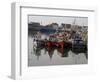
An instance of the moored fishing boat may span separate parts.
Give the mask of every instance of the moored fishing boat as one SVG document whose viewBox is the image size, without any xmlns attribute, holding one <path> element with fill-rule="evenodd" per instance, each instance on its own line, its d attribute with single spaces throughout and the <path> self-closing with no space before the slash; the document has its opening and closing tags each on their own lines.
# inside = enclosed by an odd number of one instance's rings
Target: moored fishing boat
<svg viewBox="0 0 100 82">
<path fill-rule="evenodd" d="M 82 52 L 80 51 L 85 51 L 87 45 L 85 45 L 84 41 L 83 41 L 81 36 L 79 35 L 81 34 L 76 33 L 75 37 L 73 38 L 72 45 L 72 51 L 77 51 Z"/>
</svg>

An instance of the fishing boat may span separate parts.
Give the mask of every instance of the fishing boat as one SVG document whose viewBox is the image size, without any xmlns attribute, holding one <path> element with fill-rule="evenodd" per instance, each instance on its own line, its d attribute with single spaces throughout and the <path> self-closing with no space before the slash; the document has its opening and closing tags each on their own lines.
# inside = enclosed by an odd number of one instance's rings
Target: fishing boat
<svg viewBox="0 0 100 82">
<path fill-rule="evenodd" d="M 75 51 L 81 51 L 79 52 L 84 51 L 85 51 L 87 45 L 85 45 L 83 39 L 82 41 L 82 37 L 79 36 L 81 35 L 76 33 L 75 37 L 73 38 L 72 45 L 72 50 Z"/>
<path fill-rule="evenodd" d="M 46 40 L 46 45 L 49 47 L 56 46 L 57 42 L 56 41 L 55 35 L 54 34 L 50 34 L 49 36 L 49 40 L 47 42 Z"/>
</svg>

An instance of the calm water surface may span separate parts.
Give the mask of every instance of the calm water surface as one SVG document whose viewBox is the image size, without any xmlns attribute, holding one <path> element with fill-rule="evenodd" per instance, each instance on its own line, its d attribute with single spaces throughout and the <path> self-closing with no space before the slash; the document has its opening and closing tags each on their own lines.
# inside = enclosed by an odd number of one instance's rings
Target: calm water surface
<svg viewBox="0 0 100 82">
<path fill-rule="evenodd" d="M 87 54 L 88 53 L 80 52 L 82 53 L 77 53 L 73 52 L 69 49 L 65 48 L 66 49 L 56 48 L 52 48 L 54 47 L 48 48 L 40 48 L 42 47 L 37 48 L 33 48 L 33 38 L 34 37 L 30 36 L 28 38 L 28 66 L 40 66 L 55 65 L 65 65 L 80 64 L 87 64 L 88 63 Z"/>
</svg>

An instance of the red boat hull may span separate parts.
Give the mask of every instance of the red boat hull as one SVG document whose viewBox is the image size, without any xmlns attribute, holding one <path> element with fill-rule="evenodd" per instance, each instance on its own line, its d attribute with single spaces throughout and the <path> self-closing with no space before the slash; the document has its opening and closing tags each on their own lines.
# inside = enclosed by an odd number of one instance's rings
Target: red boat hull
<svg viewBox="0 0 100 82">
<path fill-rule="evenodd" d="M 58 42 L 54 42 L 48 41 L 47 44 L 48 47 L 56 46 L 60 46 L 62 49 L 64 46 L 64 41 Z"/>
</svg>

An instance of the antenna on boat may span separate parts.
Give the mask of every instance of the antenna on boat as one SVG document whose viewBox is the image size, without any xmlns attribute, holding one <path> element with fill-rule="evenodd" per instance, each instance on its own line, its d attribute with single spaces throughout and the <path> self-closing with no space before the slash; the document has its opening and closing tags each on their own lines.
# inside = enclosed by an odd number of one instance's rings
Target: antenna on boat
<svg viewBox="0 0 100 82">
<path fill-rule="evenodd" d="M 83 26 L 82 26 L 84 29 L 84 20 L 83 22 Z"/>
<path fill-rule="evenodd" d="M 72 23 L 71 28 L 73 29 L 75 27 L 76 21 L 76 17 L 75 17 Z"/>
<path fill-rule="evenodd" d="M 73 25 L 77 24 L 76 23 L 76 17 L 73 22 Z"/>
</svg>

